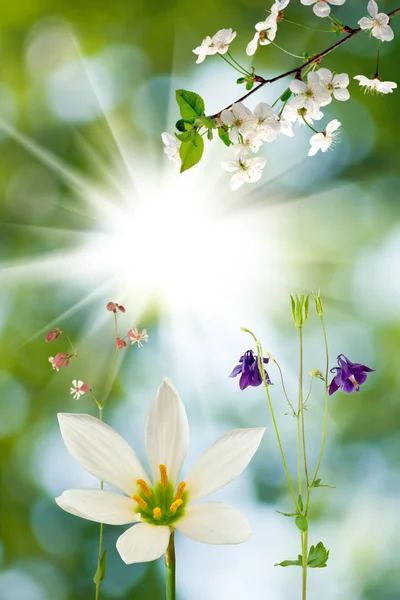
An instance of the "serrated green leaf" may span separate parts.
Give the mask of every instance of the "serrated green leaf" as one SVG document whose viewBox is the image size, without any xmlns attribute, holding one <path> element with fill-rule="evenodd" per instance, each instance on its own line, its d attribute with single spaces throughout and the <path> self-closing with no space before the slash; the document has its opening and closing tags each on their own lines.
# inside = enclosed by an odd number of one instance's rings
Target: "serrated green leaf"
<svg viewBox="0 0 400 600">
<path fill-rule="evenodd" d="M 230 146 L 232 143 L 232 142 L 229 137 L 227 130 L 223 127 L 219 127 L 218 130 L 218 134 L 220 138 L 226 146 Z"/>
<path fill-rule="evenodd" d="M 204 100 L 197 94 L 186 90 L 181 89 L 176 91 L 176 99 L 180 109 L 180 113 L 183 120 L 189 120 L 204 116 L 205 108 Z"/>
<path fill-rule="evenodd" d="M 319 542 L 316 546 L 311 546 L 309 551 L 308 560 L 308 566 L 311 568 L 322 568 L 326 567 L 327 559 L 328 561 L 330 551 L 326 549 L 323 543 Z"/>
<path fill-rule="evenodd" d="M 196 132 L 194 136 L 188 141 L 182 142 L 181 146 L 179 151 L 182 162 L 181 168 L 180 172 L 182 173 L 197 164 L 201 159 L 204 149 L 204 141 L 201 135 Z"/>
<path fill-rule="evenodd" d="M 300 531 L 304 532 L 308 530 L 308 521 L 306 517 L 302 515 L 298 515 L 296 519 L 295 518 L 295 523 L 297 527 Z"/>
<path fill-rule="evenodd" d="M 191 130 L 193 127 L 194 119 L 189 120 L 179 119 L 176 123 L 176 129 L 181 132 L 185 132 Z"/>
<path fill-rule="evenodd" d="M 291 566 L 302 566 L 302 563 L 298 560 L 285 560 L 285 561 L 275 564 L 274 566 L 288 567 Z"/>
<path fill-rule="evenodd" d="M 101 583 L 104 579 L 106 573 L 107 551 L 108 549 L 106 548 L 103 553 L 98 563 L 97 569 L 93 578 L 94 583 L 97 585 Z"/>
</svg>

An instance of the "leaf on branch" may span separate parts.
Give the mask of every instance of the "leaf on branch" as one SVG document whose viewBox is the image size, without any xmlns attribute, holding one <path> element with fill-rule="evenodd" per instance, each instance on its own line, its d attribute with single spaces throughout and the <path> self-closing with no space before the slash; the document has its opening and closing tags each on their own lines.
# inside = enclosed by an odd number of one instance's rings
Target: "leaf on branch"
<svg viewBox="0 0 400 600">
<path fill-rule="evenodd" d="M 189 120 L 204 116 L 205 111 L 205 107 L 204 100 L 196 93 L 181 89 L 176 91 L 176 99 L 180 109 L 181 116 L 183 120 Z"/>
<path fill-rule="evenodd" d="M 280 99 L 282 102 L 286 102 L 291 98 L 292 94 L 291 90 L 289 89 L 287 89 L 282 95 L 280 98 Z"/>
<path fill-rule="evenodd" d="M 329 556 L 330 551 L 326 549 L 323 543 L 319 542 L 316 546 L 311 546 L 309 551 L 308 560 L 308 566 L 311 568 L 322 568 L 326 567 Z"/>
<path fill-rule="evenodd" d="M 282 515 L 286 517 L 290 517 L 297 516 L 297 513 L 285 513 L 278 510 L 276 510 L 277 513 Z"/>
<path fill-rule="evenodd" d="M 177 121 L 175 126 L 178 131 L 183 132 L 189 131 L 194 128 L 193 127 L 194 119 L 188 120 L 181 119 Z"/>
<path fill-rule="evenodd" d="M 227 130 L 223 127 L 219 127 L 218 130 L 218 134 L 223 143 L 227 146 L 229 146 L 233 143 L 232 142 L 229 137 Z"/>
<path fill-rule="evenodd" d="M 101 583 L 104 579 L 106 572 L 106 563 L 107 551 L 108 549 L 106 548 L 98 562 L 98 564 L 96 572 L 93 578 L 94 583 L 97 585 Z"/>
<path fill-rule="evenodd" d="M 302 515 L 298 515 L 296 519 L 295 518 L 295 523 L 297 527 L 300 531 L 304 532 L 308 530 L 308 521 L 306 517 Z"/>
<path fill-rule="evenodd" d="M 182 142 L 179 151 L 182 162 L 180 172 L 182 173 L 197 164 L 201 160 L 204 149 L 204 140 L 200 134 L 196 132 L 195 135 L 191 136 L 190 140 Z"/>
<path fill-rule="evenodd" d="M 176 138 L 183 142 L 191 140 L 192 136 L 190 131 L 186 131 L 184 132 L 179 134 L 175 134 Z"/>
<path fill-rule="evenodd" d="M 254 84 L 254 80 L 250 81 L 249 80 L 246 84 L 246 90 L 250 91 L 253 88 Z"/>
<path fill-rule="evenodd" d="M 280 563 L 275 564 L 274 566 L 288 567 L 291 566 L 302 566 L 301 557 L 300 555 L 298 560 L 286 560 Z"/>
<path fill-rule="evenodd" d="M 201 124 L 210 129 L 216 129 L 216 126 L 215 119 L 210 118 L 205 116 L 203 116 L 198 119 L 201 121 Z"/>
<path fill-rule="evenodd" d="M 335 489 L 335 486 L 324 484 L 321 483 L 322 480 L 320 479 L 316 479 L 310 486 L 310 488 L 324 487 L 325 488 Z"/>
</svg>

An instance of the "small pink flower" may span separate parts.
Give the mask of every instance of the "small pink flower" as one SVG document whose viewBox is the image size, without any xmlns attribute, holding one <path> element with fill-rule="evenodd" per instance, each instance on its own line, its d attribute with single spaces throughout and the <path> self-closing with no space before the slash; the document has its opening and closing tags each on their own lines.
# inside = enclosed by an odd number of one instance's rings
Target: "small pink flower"
<svg viewBox="0 0 400 600">
<path fill-rule="evenodd" d="M 90 385 L 82 382 L 82 381 L 73 380 L 72 383 L 72 387 L 70 388 L 70 392 L 77 401 L 81 396 L 90 391 Z"/>
<path fill-rule="evenodd" d="M 68 367 L 70 363 L 70 355 L 63 353 L 58 353 L 53 357 L 49 357 L 48 359 L 52 366 L 56 371 L 59 371 L 63 366 Z"/>
<path fill-rule="evenodd" d="M 46 343 L 48 343 L 54 340 L 57 340 L 60 336 L 63 333 L 61 329 L 57 328 L 56 329 L 51 331 L 47 334 L 45 339 Z"/>
<path fill-rule="evenodd" d="M 116 314 L 118 310 L 123 313 L 127 312 L 126 311 L 125 308 L 117 303 L 112 302 L 108 302 L 107 307 L 106 305 L 107 310 Z"/>
<path fill-rule="evenodd" d="M 146 329 L 144 329 L 140 331 L 136 328 L 129 330 L 127 335 L 133 346 L 136 342 L 137 343 L 139 348 L 143 347 L 143 342 L 148 342 L 149 336 Z"/>
<path fill-rule="evenodd" d="M 127 345 L 127 343 L 122 339 L 118 337 L 116 339 L 115 346 L 117 350 L 119 350 L 125 348 Z"/>
</svg>

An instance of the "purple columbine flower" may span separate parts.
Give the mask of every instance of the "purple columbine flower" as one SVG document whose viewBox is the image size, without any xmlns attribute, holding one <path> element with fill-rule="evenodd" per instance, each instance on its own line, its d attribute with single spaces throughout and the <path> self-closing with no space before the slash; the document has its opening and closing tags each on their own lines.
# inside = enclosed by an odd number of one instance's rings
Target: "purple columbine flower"
<svg viewBox="0 0 400 600">
<path fill-rule="evenodd" d="M 240 364 L 235 367 L 229 377 L 235 377 L 241 373 L 240 382 L 239 380 L 240 389 L 243 390 L 249 386 L 258 386 L 262 384 L 262 376 L 259 369 L 258 362 L 258 358 L 252 350 L 248 350 L 240 357 L 239 362 Z M 271 384 L 268 373 L 264 370 L 266 377 L 267 383 Z M 262 358 L 265 364 L 269 362 L 269 358 Z"/>
<path fill-rule="evenodd" d="M 360 390 L 360 386 L 366 381 L 368 372 L 374 371 L 373 369 L 361 364 L 351 362 L 348 358 L 342 354 L 337 357 L 338 366 L 331 369 L 332 373 L 336 371 L 336 374 L 332 380 L 329 389 L 329 395 L 333 394 L 340 388 L 346 393 L 351 393 Z"/>
</svg>

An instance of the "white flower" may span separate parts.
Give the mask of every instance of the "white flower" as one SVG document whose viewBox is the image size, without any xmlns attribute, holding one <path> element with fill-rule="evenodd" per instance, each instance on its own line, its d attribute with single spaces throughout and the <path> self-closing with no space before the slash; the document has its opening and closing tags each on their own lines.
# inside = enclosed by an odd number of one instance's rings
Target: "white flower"
<svg viewBox="0 0 400 600">
<path fill-rule="evenodd" d="M 78 400 L 81 396 L 90 391 L 90 386 L 82 381 L 78 380 L 73 380 L 72 382 L 72 386 L 74 386 L 70 388 L 70 390 L 71 395 L 73 395 L 74 399 Z"/>
<path fill-rule="evenodd" d="M 239 152 L 243 151 L 244 152 L 251 152 L 255 153 L 259 150 L 263 143 L 262 139 L 257 131 L 249 130 L 241 134 L 240 142 L 239 142 L 232 147 Z"/>
<path fill-rule="evenodd" d="M 333 97 L 337 100 L 341 101 L 345 101 L 350 98 L 350 94 L 347 88 L 349 84 L 349 76 L 345 73 L 332 75 L 334 74 L 328 69 L 324 68 L 320 68 L 317 73 L 322 84 Z M 328 101 L 321 103 L 321 106 L 324 106 L 330 103 L 332 98 L 330 96 Z"/>
<path fill-rule="evenodd" d="M 328 103 L 330 98 L 330 93 L 321 83 L 319 76 L 316 72 L 309 72 L 307 79 L 307 84 L 303 81 L 295 78 L 290 84 L 290 90 L 297 96 L 290 101 L 291 105 L 296 108 L 305 108 L 310 112 L 314 112 L 318 111 L 319 107 L 325 103 Z"/>
<path fill-rule="evenodd" d="M 258 43 L 261 45 L 268 45 L 275 39 L 277 31 L 277 22 L 275 13 L 271 13 L 267 18 L 267 19 L 255 25 L 256 32 L 253 38 L 247 46 L 246 51 L 247 55 L 251 56 L 255 54 L 257 47 Z"/>
<path fill-rule="evenodd" d="M 263 102 L 259 102 L 256 106 L 253 112 L 256 119 L 255 128 L 261 140 L 268 142 L 274 141 L 277 137 L 281 130 L 281 125 L 279 119 L 273 112 L 271 106 Z"/>
<path fill-rule="evenodd" d="M 361 87 L 363 87 L 365 92 L 387 94 L 392 93 L 397 87 L 397 83 L 388 81 L 382 81 L 378 78 L 370 79 L 362 75 L 354 76 L 354 79 L 358 80 Z"/>
<path fill-rule="evenodd" d="M 208 55 L 221 54 L 228 52 L 230 44 L 236 36 L 236 32 L 233 32 L 231 28 L 229 29 L 223 29 L 218 31 L 212 38 L 208 36 L 203 40 L 201 45 L 192 51 L 199 56 L 196 61 L 197 64 L 203 62 Z"/>
<path fill-rule="evenodd" d="M 330 16 L 331 9 L 329 5 L 343 5 L 346 0 L 301 0 L 301 4 L 308 6 L 314 4 L 313 10 L 316 15 L 321 18 Z"/>
<path fill-rule="evenodd" d="M 58 416 L 62 435 L 68 450 L 81 466 L 99 479 L 120 490 L 122 494 L 100 489 L 73 489 L 65 491 L 56 501 L 61 508 L 74 515 L 93 521 L 113 525 L 134 524 L 117 539 L 117 550 L 126 564 L 153 561 L 163 555 L 167 549 L 171 531 L 176 530 L 195 540 L 212 544 L 235 544 L 245 542 L 251 535 L 250 525 L 242 513 L 225 503 L 215 502 L 193 503 L 225 486 L 238 476 L 246 467 L 259 446 L 265 429 L 261 428 L 234 430 L 224 436 L 205 452 L 183 481 L 179 482 L 178 477 L 189 447 L 189 428 L 186 412 L 182 402 L 171 383 L 165 379 L 148 411 L 145 435 L 147 457 L 153 477 L 148 476 L 134 451 L 116 431 L 92 416 L 81 414 L 62 414 Z"/>
<path fill-rule="evenodd" d="M 248 130 L 253 128 L 255 121 L 255 117 L 251 111 L 241 103 L 235 103 L 230 110 L 222 110 L 220 117 L 222 122 L 230 127 L 230 137 L 233 142 L 237 142 L 239 138 L 239 133 L 242 134 Z"/>
<path fill-rule="evenodd" d="M 311 111 L 305 107 L 299 108 L 293 105 L 293 100 L 284 107 L 281 117 L 282 119 L 281 124 L 286 121 L 291 123 L 304 124 L 305 120 L 308 124 L 312 125 L 314 120 L 319 120 L 323 118 L 323 113 L 319 109 L 317 110 Z"/>
<path fill-rule="evenodd" d="M 318 133 L 312 136 L 310 140 L 311 147 L 308 154 L 309 156 L 313 156 L 320 150 L 325 153 L 331 146 L 334 142 L 334 138 L 339 134 L 335 133 L 339 128 L 341 124 L 338 120 L 334 119 L 327 126 L 325 132 Z"/>
<path fill-rule="evenodd" d="M 234 192 L 245 183 L 252 183 L 256 182 L 261 178 L 263 169 L 266 163 L 266 158 L 262 157 L 248 158 L 243 151 L 237 151 L 237 159 L 229 161 L 223 161 L 222 167 L 229 172 L 233 172 L 234 174 L 231 179 L 230 183 L 230 187 Z"/>
<path fill-rule="evenodd" d="M 361 29 L 366 30 L 370 30 L 374 37 L 382 41 L 391 41 L 394 37 L 394 33 L 389 24 L 389 16 L 384 13 L 378 13 L 378 6 L 375 0 L 369 0 L 368 5 L 368 11 L 371 17 L 364 17 L 360 19 L 358 23 Z"/>
<path fill-rule="evenodd" d="M 164 151 L 170 160 L 174 162 L 179 165 L 181 165 L 181 158 L 179 152 L 180 143 L 176 137 L 167 132 L 163 132 L 161 136 L 163 142 L 165 146 Z"/>
<path fill-rule="evenodd" d="M 142 348 L 143 346 L 143 342 L 148 342 L 149 338 L 146 328 L 141 331 L 136 328 L 132 328 L 134 329 L 129 330 L 127 335 L 133 346 L 136 342 L 138 344 L 138 348 Z"/>
<path fill-rule="evenodd" d="M 291 121 L 283 119 L 280 119 L 281 130 L 280 133 L 289 137 L 294 137 L 293 127 L 293 123 Z"/>
</svg>

